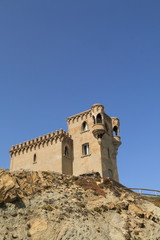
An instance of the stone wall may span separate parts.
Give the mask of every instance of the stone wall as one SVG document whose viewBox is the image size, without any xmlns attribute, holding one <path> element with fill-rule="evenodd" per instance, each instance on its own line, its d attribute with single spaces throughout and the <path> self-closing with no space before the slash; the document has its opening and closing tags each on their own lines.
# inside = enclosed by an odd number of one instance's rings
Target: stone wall
<svg viewBox="0 0 160 240">
<path fill-rule="evenodd" d="M 48 170 L 57 172 L 61 173 L 65 173 L 72 174 L 72 166 L 71 166 L 73 159 L 73 149 L 72 151 L 73 146 L 73 142 L 69 135 L 65 132 L 62 130 L 60 130 L 35 139 L 13 146 L 10 152 L 11 156 L 11 162 L 10 169 L 14 171 L 15 170 L 25 169 L 30 170 Z M 64 151 L 66 145 L 70 150 L 70 151 L 69 155 L 68 155 L 65 160 Z M 65 163 L 67 162 L 68 164 Z"/>
</svg>

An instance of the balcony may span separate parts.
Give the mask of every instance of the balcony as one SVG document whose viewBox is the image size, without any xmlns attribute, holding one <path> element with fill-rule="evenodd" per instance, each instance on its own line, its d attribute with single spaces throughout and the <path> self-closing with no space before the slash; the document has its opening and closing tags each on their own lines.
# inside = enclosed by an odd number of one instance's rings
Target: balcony
<svg viewBox="0 0 160 240">
<path fill-rule="evenodd" d="M 105 127 L 102 123 L 96 123 L 98 124 L 94 124 L 92 128 L 93 128 L 92 132 L 94 136 L 94 137 L 98 139 L 98 138 L 102 138 L 105 133 L 106 132 Z"/>
</svg>

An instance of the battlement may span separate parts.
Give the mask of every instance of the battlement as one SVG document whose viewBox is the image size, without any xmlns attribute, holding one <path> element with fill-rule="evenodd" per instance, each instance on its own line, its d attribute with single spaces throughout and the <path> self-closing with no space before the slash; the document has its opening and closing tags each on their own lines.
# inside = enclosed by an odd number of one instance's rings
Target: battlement
<svg viewBox="0 0 160 240">
<path fill-rule="evenodd" d="M 91 115 L 91 109 L 90 109 L 88 110 L 87 110 L 83 112 L 76 114 L 67 118 L 67 122 L 70 123 L 71 119 L 73 123 L 75 119 L 76 120 L 78 121 L 79 117 L 82 121 L 83 117 L 87 118 L 88 115 L 92 116 Z"/>
<path fill-rule="evenodd" d="M 99 110 L 104 111 L 104 106 L 101 104 L 95 104 L 91 106 L 92 111 L 94 112 L 94 110 L 99 111 Z"/>
<path fill-rule="evenodd" d="M 101 104 L 95 104 L 90 107 L 92 108 L 83 112 L 81 112 L 72 116 L 68 117 L 67 120 L 68 124 L 69 124 L 71 120 L 73 124 L 75 120 L 76 121 L 78 122 L 79 118 L 81 120 L 83 120 L 84 118 L 87 119 L 89 115 L 90 117 L 95 113 L 100 111 L 100 112 L 104 111 L 104 106 Z M 106 116 L 108 116 L 107 114 Z"/>
<path fill-rule="evenodd" d="M 37 148 L 40 149 L 40 148 L 45 146 L 46 145 L 48 146 L 49 142 L 51 144 L 53 144 L 53 142 L 61 141 L 65 138 L 71 139 L 71 135 L 68 134 L 70 133 L 63 131 L 65 130 L 61 129 L 58 131 L 52 132 L 50 133 L 39 137 L 22 143 L 12 146 L 10 152 L 11 158 L 12 156 L 13 155 L 20 154 L 25 152 L 32 151 L 32 149 L 36 150 Z"/>
</svg>

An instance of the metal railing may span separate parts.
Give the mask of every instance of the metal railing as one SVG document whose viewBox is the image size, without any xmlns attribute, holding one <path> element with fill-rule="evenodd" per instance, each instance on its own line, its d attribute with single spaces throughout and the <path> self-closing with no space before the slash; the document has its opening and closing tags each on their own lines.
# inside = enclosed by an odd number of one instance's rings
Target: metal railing
<svg viewBox="0 0 160 240">
<path fill-rule="evenodd" d="M 160 191 L 158 190 L 149 189 L 137 188 L 127 188 L 129 189 L 137 193 L 138 193 L 143 196 L 154 197 L 160 197 Z"/>
</svg>

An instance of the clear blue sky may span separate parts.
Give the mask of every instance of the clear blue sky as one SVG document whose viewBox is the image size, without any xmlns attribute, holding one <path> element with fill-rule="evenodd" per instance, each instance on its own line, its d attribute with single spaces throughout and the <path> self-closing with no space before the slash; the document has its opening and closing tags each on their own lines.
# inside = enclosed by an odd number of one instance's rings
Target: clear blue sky
<svg viewBox="0 0 160 240">
<path fill-rule="evenodd" d="M 121 183 L 129 187 L 140 187 L 160 189 L 159 183 L 160 177 L 160 110 L 159 106 L 160 100 L 160 0 L 136 0 L 132 1 L 124 0 L 100 0 L 82 0 L 78 1 L 72 0 L 49 0 L 45 1 L 37 0 L 0 0 L 0 109 L 1 113 L 0 122 L 0 168 L 9 168 L 10 157 L 8 153 L 10 146 L 62 128 L 67 130 L 65 119 L 69 116 L 88 109 L 95 103 L 104 104 L 107 115 L 120 117 L 121 123 L 121 138 L 123 143 L 119 149 L 118 162 L 120 179 Z"/>
</svg>

